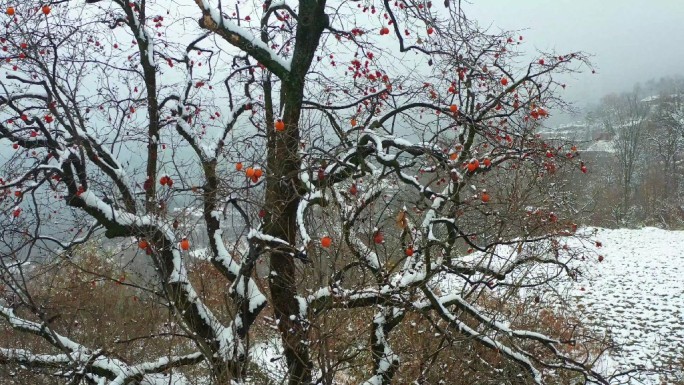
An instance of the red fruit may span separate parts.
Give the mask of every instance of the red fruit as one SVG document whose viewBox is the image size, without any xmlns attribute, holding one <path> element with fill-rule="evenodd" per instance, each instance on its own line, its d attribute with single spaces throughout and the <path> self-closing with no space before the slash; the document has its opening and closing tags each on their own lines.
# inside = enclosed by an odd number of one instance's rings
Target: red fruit
<svg viewBox="0 0 684 385">
<path fill-rule="evenodd" d="M 357 195 L 358 191 L 356 184 L 352 184 L 349 190 L 349 193 L 352 195 Z"/>
<path fill-rule="evenodd" d="M 138 247 L 141 249 L 145 250 L 149 246 L 148 242 L 144 239 L 141 239 L 138 243 Z"/>
<path fill-rule="evenodd" d="M 12 149 L 16 149 L 15 150 L 19 148 L 19 144 L 17 143 L 13 143 L 12 147 L 14 148 Z"/>
<path fill-rule="evenodd" d="M 427 28 L 427 31 L 428 35 L 431 35 L 434 31 L 435 30 L 431 27 Z"/>
<path fill-rule="evenodd" d="M 20 197 L 22 196 L 22 192 L 20 191 L 15 191 L 15 194 L 14 192 L 15 197 Z"/>
<path fill-rule="evenodd" d="M 169 180 L 168 176 L 164 176 L 162 177 L 161 177 L 159 182 L 160 182 L 161 185 L 165 185 L 167 184 Z"/>
<path fill-rule="evenodd" d="M 180 248 L 184 251 L 185 251 L 189 250 L 190 246 L 190 244 L 187 238 L 183 238 L 180 243 Z"/>
<path fill-rule="evenodd" d="M 8 7 L 6 11 L 7 15 L 11 16 L 15 15 L 15 11 L 14 7 Z"/>
<path fill-rule="evenodd" d="M 328 236 L 325 236 L 321 238 L 321 246 L 325 248 L 326 248 L 330 247 L 332 243 L 332 239 Z"/>
<path fill-rule="evenodd" d="M 413 256 L 414 252 L 413 248 L 411 247 L 409 247 L 405 250 L 405 254 L 409 257 Z"/>
<path fill-rule="evenodd" d="M 595 242 L 596 247 L 600 248 L 601 246 L 602 248 L 602 242 L 598 241 Z"/>
<path fill-rule="evenodd" d="M 452 113 L 454 113 L 458 112 L 458 107 L 459 106 L 452 104 L 449 108 Z"/>
<path fill-rule="evenodd" d="M 490 167 L 491 165 L 491 160 L 489 158 L 485 158 L 483 161 L 483 163 L 485 166 L 486 167 Z"/>
<path fill-rule="evenodd" d="M 489 194 L 485 191 L 484 190 L 481 196 L 481 199 L 483 203 L 485 203 L 489 202 L 491 198 Z"/>
<path fill-rule="evenodd" d="M 467 168 L 469 172 L 473 172 L 479 168 L 479 162 L 477 159 L 473 159 L 468 163 Z"/>
<path fill-rule="evenodd" d="M 587 173 L 587 171 L 588 171 L 586 166 L 582 165 L 581 168 L 580 168 L 583 173 Z"/>
<path fill-rule="evenodd" d="M 259 168 L 258 168 L 254 170 L 254 177 L 258 180 L 263 174 L 263 170 Z"/>
<path fill-rule="evenodd" d="M 377 230 L 374 234 L 373 239 L 376 244 L 380 244 L 384 242 L 384 237 L 383 233 L 379 230 Z"/>
<path fill-rule="evenodd" d="M 540 59 L 539 62 L 540 65 L 544 65 L 545 63 L 544 59 Z"/>
<path fill-rule="evenodd" d="M 243 164 L 241 162 L 237 162 L 235 167 L 237 171 L 241 171 L 243 167 Z"/>
<path fill-rule="evenodd" d="M 42 10 L 43 14 L 48 15 L 50 14 L 51 10 L 51 9 L 48 5 L 44 5 L 42 8 Z"/>
<path fill-rule="evenodd" d="M 266 211 L 263 209 L 261 209 L 258 214 L 259 219 L 260 218 L 264 218 L 266 214 Z"/>
<path fill-rule="evenodd" d="M 20 216 L 21 212 L 21 208 L 18 208 L 13 211 L 13 217 L 15 217 L 15 218 Z"/>
<path fill-rule="evenodd" d="M 248 167 L 245 172 L 245 174 L 247 178 L 251 178 L 255 175 L 255 171 L 254 168 L 250 167 Z"/>
<path fill-rule="evenodd" d="M 604 257 L 601 255 L 598 256 L 598 261 L 601 262 L 604 260 Z"/>
<path fill-rule="evenodd" d="M 285 126 L 284 122 L 280 119 L 278 119 L 274 124 L 275 130 L 280 132 L 285 130 Z"/>
<path fill-rule="evenodd" d="M 500 79 L 502 80 L 500 81 L 503 86 L 506 86 L 508 83 L 508 79 L 504 77 Z"/>
</svg>

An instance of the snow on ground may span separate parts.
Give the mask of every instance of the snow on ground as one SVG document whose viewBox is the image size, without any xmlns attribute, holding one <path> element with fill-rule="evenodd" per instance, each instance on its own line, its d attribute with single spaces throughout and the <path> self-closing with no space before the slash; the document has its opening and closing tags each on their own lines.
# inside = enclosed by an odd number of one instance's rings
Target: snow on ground
<svg viewBox="0 0 684 385">
<path fill-rule="evenodd" d="M 583 311 L 583 319 L 601 335 L 606 334 L 619 348 L 601 361 L 598 370 L 608 375 L 632 369 L 644 369 L 637 377 L 628 381 L 625 377 L 621 378 L 623 384 L 658 385 L 672 383 L 673 376 L 684 380 L 684 231 L 671 231 L 654 228 L 645 228 L 637 230 L 621 229 L 583 228 L 578 231 L 579 238 L 566 239 L 570 254 L 575 250 L 586 258 L 573 260 L 570 265 L 577 265 L 583 273 L 577 281 L 562 279 L 555 283 L 555 291 L 569 295 L 568 306 L 574 304 Z M 458 259 L 463 262 L 479 264 L 486 263 L 488 267 L 496 269 L 510 264 L 517 259 L 519 252 L 528 253 L 542 252 L 549 244 L 543 241 L 538 244 L 529 244 L 522 249 L 509 245 L 502 245 L 496 248 L 495 256 L 476 253 Z M 440 277 L 438 281 L 443 291 L 459 290 L 462 281 Z M 547 273 L 542 269 L 523 272 L 528 280 Z M 561 250 L 559 259 L 566 262 L 569 258 L 569 253 Z M 666 373 L 653 374 L 655 369 Z"/>
<path fill-rule="evenodd" d="M 279 337 L 275 336 L 267 340 L 255 343 L 250 349 L 249 353 L 251 361 L 255 363 L 263 372 L 262 374 L 266 377 L 272 380 L 277 381 L 281 380 L 286 377 L 287 369 L 285 366 L 285 360 L 282 354 L 283 349 Z"/>
<path fill-rule="evenodd" d="M 667 367 L 674 363 L 673 369 L 681 371 L 684 364 L 684 231 L 671 231 L 654 228 L 645 228 L 636 230 L 620 229 L 585 228 L 578 232 L 598 242 L 574 240 L 568 245 L 586 249 L 585 255 L 592 260 L 585 264 L 586 274 L 570 284 L 569 294 L 585 312 L 590 325 L 607 334 L 623 349 L 613 353 L 601 366 L 606 370 L 643 368 L 652 369 Z M 251 360 L 265 370 L 265 375 L 272 379 L 283 378 L 286 372 L 279 339 L 274 337 L 254 344 L 250 350 Z M 628 382 L 629 385 L 657 385 L 671 382 L 658 375 L 645 374 Z M 447 285 L 444 289 L 449 290 L 448 281 L 441 281 L 440 285 Z M 603 257 L 599 263 L 599 256 Z"/>
<path fill-rule="evenodd" d="M 681 370 L 684 360 L 684 231 L 670 231 L 654 228 L 644 228 L 639 230 L 621 229 L 597 229 L 596 240 L 600 242 L 600 247 L 593 246 L 597 260 L 599 255 L 604 257 L 603 261 L 595 264 L 589 276 L 581 279 L 570 292 L 584 308 L 594 326 L 611 334 L 615 341 L 623 347 L 622 351 L 613 354 L 611 358 L 620 366 L 632 368 L 642 366 L 648 368 L 668 367 L 671 362 L 679 362 L 673 367 Z M 655 375 L 647 383 L 655 382 Z"/>
</svg>

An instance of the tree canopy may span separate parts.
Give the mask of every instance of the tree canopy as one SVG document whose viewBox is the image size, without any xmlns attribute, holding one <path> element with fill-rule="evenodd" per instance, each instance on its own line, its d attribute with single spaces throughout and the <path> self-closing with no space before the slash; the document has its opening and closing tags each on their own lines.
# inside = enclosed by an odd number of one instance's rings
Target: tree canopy
<svg viewBox="0 0 684 385">
<path fill-rule="evenodd" d="M 583 52 L 541 52 L 529 64 L 519 48 L 524 40 L 518 33 L 483 29 L 465 15 L 459 2 L 310 0 L 251 2 L 137 0 L 20 2 L 3 1 L 0 110 L 2 258 L 0 310 L 7 335 L 30 335 L 30 346 L 0 346 L 0 362 L 72 384 L 229 383 L 347 384 L 436 383 L 445 375 L 462 376 L 467 383 L 482 383 L 489 377 L 513 383 L 609 383 L 594 367 L 600 352 L 584 344 L 577 321 L 557 309 L 554 281 L 574 278 L 581 268 L 581 252 L 565 247 L 565 239 L 575 235 L 571 204 L 563 189 L 565 174 L 587 172 L 573 144 L 545 141 L 535 132 L 549 115 L 565 107 L 558 94 L 565 87 L 556 76 L 590 66 Z M 123 290 L 134 297 L 147 334 L 135 337 L 126 326 L 114 336 L 90 334 L 73 322 L 84 322 L 83 308 L 63 304 L 89 290 L 89 301 L 111 302 Z M 257 361 L 253 348 L 275 334 L 278 348 L 273 360 Z M 285 370 L 269 376 L 267 367 L 278 360 Z"/>
</svg>

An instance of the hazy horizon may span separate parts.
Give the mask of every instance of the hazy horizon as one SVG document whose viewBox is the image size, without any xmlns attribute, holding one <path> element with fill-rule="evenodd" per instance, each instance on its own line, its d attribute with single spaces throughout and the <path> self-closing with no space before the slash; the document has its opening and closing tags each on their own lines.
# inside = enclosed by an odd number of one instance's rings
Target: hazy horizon
<svg viewBox="0 0 684 385">
<path fill-rule="evenodd" d="M 592 75 L 590 71 L 574 75 L 568 81 L 568 86 L 562 97 L 579 108 L 596 103 L 603 95 L 632 90 L 635 83 L 644 83 L 651 79 L 684 74 L 684 50 L 677 43 L 684 35 L 684 2 L 665 0 L 642 1 L 638 0 L 557 0 L 553 1 L 535 0 L 524 0 L 512 2 L 504 2 L 500 0 L 472 0 L 463 4 L 467 16 L 492 29 L 519 30 L 524 37 L 523 51 L 532 55 L 537 50 L 555 50 L 559 52 L 582 51 L 590 54 L 597 73 Z"/>
</svg>

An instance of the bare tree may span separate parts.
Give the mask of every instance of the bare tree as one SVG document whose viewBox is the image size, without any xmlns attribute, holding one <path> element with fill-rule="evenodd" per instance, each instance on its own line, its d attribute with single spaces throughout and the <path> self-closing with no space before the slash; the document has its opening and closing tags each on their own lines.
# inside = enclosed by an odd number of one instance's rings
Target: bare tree
<svg viewBox="0 0 684 385">
<path fill-rule="evenodd" d="M 668 94 L 661 94 L 653 117 L 654 129 L 649 138 L 653 145 L 655 154 L 662 165 L 662 170 L 667 181 L 666 188 L 666 193 L 670 194 L 679 190 L 679 176 L 678 164 L 684 138 L 684 105 L 681 84 L 680 87 L 676 87 Z"/>
<path fill-rule="evenodd" d="M 609 95 L 603 98 L 602 103 L 604 126 L 615 135 L 614 145 L 620 170 L 620 182 L 622 190 L 622 205 L 618 220 L 622 221 L 627 213 L 631 206 L 631 201 L 635 185 L 634 179 L 645 148 L 644 141 L 646 137 L 650 107 L 648 103 L 642 102 L 638 92 L 634 92 L 617 95 Z"/>
<path fill-rule="evenodd" d="M 227 4 L 206 0 L 192 2 L 111 0 L 85 5 L 74 2 L 2 4 L 7 11 L 3 50 L 1 142 L 6 159 L 2 175 L 3 281 L 5 288 L 0 313 L 11 330 L 43 340 L 40 351 L 9 346 L 0 348 L 0 362 L 38 370 L 44 368 L 67 383 L 147 384 L 169 372 L 168 384 L 194 381 L 179 374 L 187 367 L 207 368 L 207 383 L 250 382 L 261 369 L 249 365 L 252 340 L 274 328 L 279 333 L 286 370 L 281 381 L 290 384 L 339 383 L 390 384 L 399 372 L 404 383 L 425 379 L 437 359 L 456 348 L 469 353 L 483 370 L 510 374 L 522 382 L 554 383 L 564 372 L 570 382 L 609 383 L 593 369 L 596 353 L 575 350 L 577 323 L 554 336 L 525 328 L 533 325 L 501 307 L 531 292 L 536 304 L 559 278 L 576 276 L 578 253 L 563 246 L 576 227 L 561 211 L 562 202 L 548 188 L 557 169 L 582 167 L 572 146 L 544 142 L 534 131 L 552 110 L 564 107 L 555 94 L 563 87 L 553 77 L 587 64 L 583 53 L 544 53 L 533 63 L 518 67 L 520 37 L 510 32 L 490 33 L 466 17 L 459 3 L 314 1 Z M 74 249 L 103 235 L 154 267 L 132 284 L 156 306 L 168 310 L 188 341 L 171 346 L 168 354 L 137 361 L 125 350 L 116 354 L 59 328 L 30 283 L 47 274 L 60 275 L 60 269 L 31 270 L 27 262 L 57 261 L 79 265 Z M 413 378 L 401 371 L 414 342 L 398 339 L 398 334 L 419 321 L 436 341 Z M 207 259 L 224 286 L 205 287 L 192 273 L 193 257 Z M 353 333 L 339 333 L 339 319 L 355 326 Z M 100 274 L 119 283 L 128 281 L 83 267 L 84 274 Z M 140 265 L 123 266 L 125 274 L 140 273 Z M 266 280 L 255 272 L 267 260 Z"/>
</svg>

